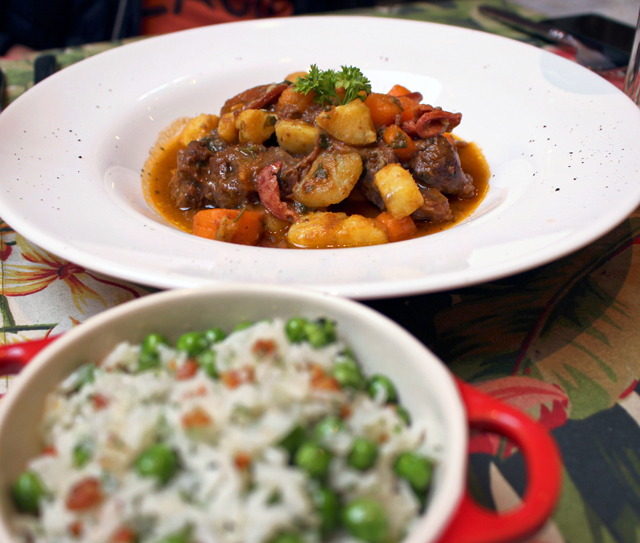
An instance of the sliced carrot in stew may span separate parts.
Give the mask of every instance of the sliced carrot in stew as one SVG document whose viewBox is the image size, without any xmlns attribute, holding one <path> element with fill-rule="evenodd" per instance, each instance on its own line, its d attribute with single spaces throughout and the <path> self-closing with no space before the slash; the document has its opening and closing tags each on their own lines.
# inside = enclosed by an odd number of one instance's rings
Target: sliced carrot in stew
<svg viewBox="0 0 640 543">
<path fill-rule="evenodd" d="M 396 98 L 387 94 L 371 93 L 365 100 L 364 102 L 369 108 L 374 125 L 381 126 L 387 126 L 392 124 L 395 122 L 396 116 L 401 115 L 403 111 L 401 104 Z"/>
<path fill-rule="evenodd" d="M 409 94 L 412 92 L 406 88 L 400 85 L 396 84 L 391 89 L 388 93 L 389 95 L 397 97 Z"/>
<path fill-rule="evenodd" d="M 292 110 L 298 112 L 303 112 L 307 107 L 313 103 L 315 96 L 315 92 L 312 91 L 306 94 L 296 91 L 291 87 L 289 87 L 283 91 L 276 104 L 276 112 L 288 110 L 289 114 Z"/>
<path fill-rule="evenodd" d="M 412 218 L 409 216 L 399 219 L 393 217 L 389 212 L 381 212 L 375 219 L 376 222 L 380 224 L 387 234 L 389 238 L 389 242 L 393 242 L 407 239 L 416 233 L 417 228 Z"/>
<path fill-rule="evenodd" d="M 407 134 L 396 125 L 391 125 L 384 130 L 383 137 L 384 141 L 391 147 L 396 155 L 402 160 L 408 160 L 415 153 L 415 143 L 408 134 Z"/>
<path fill-rule="evenodd" d="M 258 245 L 264 234 L 264 227 L 261 214 L 256 211 L 228 209 L 205 209 L 196 213 L 193 219 L 193 234 L 204 238 L 244 245 Z"/>
<path fill-rule="evenodd" d="M 403 122 L 414 120 L 416 110 L 419 108 L 420 104 L 419 102 L 413 99 L 406 96 L 401 96 L 397 98 L 403 109 L 403 112 L 401 120 Z"/>
</svg>

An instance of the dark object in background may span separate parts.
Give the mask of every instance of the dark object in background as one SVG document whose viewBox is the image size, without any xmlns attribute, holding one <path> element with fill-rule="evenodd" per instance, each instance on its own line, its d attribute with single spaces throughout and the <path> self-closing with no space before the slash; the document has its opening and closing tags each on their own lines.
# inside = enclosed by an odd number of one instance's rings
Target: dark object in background
<svg viewBox="0 0 640 543">
<path fill-rule="evenodd" d="M 36 84 L 57 71 L 57 63 L 56 56 L 52 54 L 44 54 L 37 57 L 34 62 L 34 84 Z"/>
<path fill-rule="evenodd" d="M 4 95 L 5 81 L 5 77 L 3 72 L 1 68 L 0 71 L 0 112 L 2 112 L 4 103 Z"/>
<path fill-rule="evenodd" d="M 572 35 L 586 45 L 602 52 L 614 62 L 617 66 L 624 67 L 628 65 L 635 32 L 633 27 L 606 17 L 594 14 L 584 14 L 575 16 L 547 19 L 541 22 L 560 29 Z"/>
<path fill-rule="evenodd" d="M 111 41 L 141 35 L 143 18 L 153 15 L 153 1 L 149 0 L 0 0 L 0 56 L 4 55 L 13 45 L 21 45 L 37 51 L 49 49 L 76 46 L 88 43 Z M 374 6 L 377 0 L 290 0 L 295 14 L 315 13 Z M 195 0 L 190 4 L 199 4 L 239 17 L 250 9 L 259 7 L 263 16 L 270 16 L 269 11 L 278 0 Z M 186 9 L 186 0 L 167 0 L 158 9 L 179 17 Z M 198 25 L 201 20 L 185 15 L 184 23 L 190 28 Z M 201 24 L 211 24 L 211 20 L 202 20 Z M 183 29 L 177 27 L 172 30 Z"/>
<path fill-rule="evenodd" d="M 369 7 L 379 4 L 381 2 L 374 0 L 293 0 L 295 14 L 302 14 L 317 13 L 350 9 Z"/>
<path fill-rule="evenodd" d="M 4 54 L 11 46 L 18 44 L 37 50 L 79 45 L 88 43 L 115 40 L 138 35 L 141 20 L 142 0 L 0 0 L 0 55 Z"/>
</svg>

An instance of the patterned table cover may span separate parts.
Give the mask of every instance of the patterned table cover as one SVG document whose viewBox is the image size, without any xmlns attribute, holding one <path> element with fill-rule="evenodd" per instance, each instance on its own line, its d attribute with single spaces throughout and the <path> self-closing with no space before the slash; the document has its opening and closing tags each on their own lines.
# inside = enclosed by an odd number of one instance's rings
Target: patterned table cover
<svg viewBox="0 0 640 543">
<path fill-rule="evenodd" d="M 554 515 L 543 530 L 526 543 L 640 543 L 640 275 L 640 208 L 617 228 L 585 248 L 555 262 L 509 278 L 472 287 L 433 294 L 365 302 L 370 306 L 394 319 L 421 340 L 460 377 L 493 396 L 528 412 L 550 430 L 560 447 L 564 463 L 562 495 Z M 0 219 L 0 246 L 2 342 L 7 344 L 63 332 L 106 309 L 154 291 L 85 269 L 36 247 Z M 518 504 L 527 480 L 519 450 L 496 436 L 480 434 L 472 437 L 469 483 L 476 500 L 500 511 Z M 477 0 L 459 0 L 435 4 L 415 3 L 348 12 L 437 22 L 492 32 L 542 46 L 540 42 L 480 15 Z M 5 106 L 33 84 L 33 58 L 17 61 L 0 61 L 7 80 L 4 102 Z M 61 68 L 121 44 L 117 42 L 54 51 Z M 623 72 L 608 74 L 614 84 L 621 86 Z M 539 14 L 514 6 L 507 6 L 523 14 L 540 18 Z M 0 394 L 11 386 L 11 377 L 0 383 Z M 486 0 L 485 4 L 504 5 L 500 0 Z"/>
</svg>

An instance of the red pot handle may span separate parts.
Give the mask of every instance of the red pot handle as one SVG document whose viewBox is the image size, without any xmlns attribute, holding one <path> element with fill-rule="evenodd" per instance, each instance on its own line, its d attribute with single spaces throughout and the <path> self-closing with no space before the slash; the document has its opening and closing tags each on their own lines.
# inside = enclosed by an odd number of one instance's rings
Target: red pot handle
<svg viewBox="0 0 640 543">
<path fill-rule="evenodd" d="M 527 487 L 521 505 L 504 513 L 496 513 L 478 505 L 467 491 L 449 526 L 437 543 L 512 543 L 524 540 L 539 531 L 552 514 L 561 490 L 561 457 L 555 441 L 543 426 L 536 422 L 525 413 L 487 395 L 458 379 L 457 383 L 467 410 L 470 428 L 495 432 L 510 439 L 520 447 L 527 469 Z"/>
<path fill-rule="evenodd" d="M 41 350 L 56 339 L 57 335 L 45 338 L 13 344 L 8 344 L 0 347 L 0 376 L 7 375 L 11 375 L 19 373 L 26 364 Z"/>
</svg>

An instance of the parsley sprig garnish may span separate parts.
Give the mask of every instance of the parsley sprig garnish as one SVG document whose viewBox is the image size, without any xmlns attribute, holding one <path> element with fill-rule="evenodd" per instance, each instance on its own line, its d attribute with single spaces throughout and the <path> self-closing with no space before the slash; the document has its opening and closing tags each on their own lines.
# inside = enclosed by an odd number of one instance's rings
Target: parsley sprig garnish
<svg viewBox="0 0 640 543">
<path fill-rule="evenodd" d="M 341 71 L 337 72 L 333 70 L 320 70 L 315 64 L 310 67 L 308 75 L 297 79 L 293 85 L 293 89 L 304 94 L 314 91 L 316 95 L 314 99 L 318 104 L 345 104 L 357 98 L 364 100 L 367 95 L 371 93 L 371 83 L 364 75 L 358 67 L 341 66 Z M 342 99 L 336 90 L 340 88 L 344 89 L 344 95 Z"/>
</svg>

